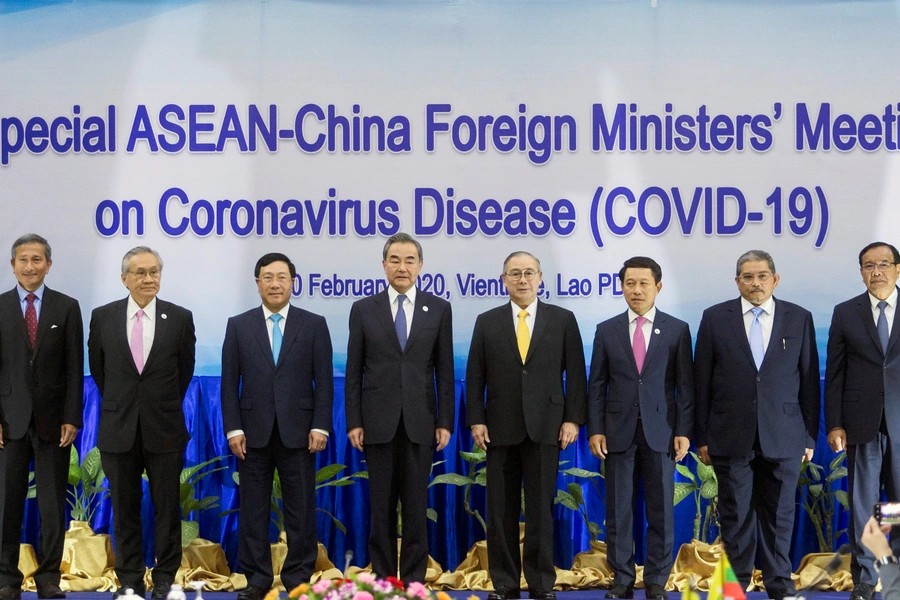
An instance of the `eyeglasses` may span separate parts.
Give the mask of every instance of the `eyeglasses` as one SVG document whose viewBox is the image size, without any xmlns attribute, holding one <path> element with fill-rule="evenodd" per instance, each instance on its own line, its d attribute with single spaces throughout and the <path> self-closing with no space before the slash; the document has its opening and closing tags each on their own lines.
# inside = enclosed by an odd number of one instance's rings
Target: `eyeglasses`
<svg viewBox="0 0 900 600">
<path fill-rule="evenodd" d="M 280 284 L 285 284 L 291 281 L 293 279 L 288 275 L 284 274 L 280 274 L 277 276 L 275 276 L 268 274 L 260 278 L 257 278 L 257 281 L 261 281 L 267 285 L 272 283 L 276 281 Z"/>
<path fill-rule="evenodd" d="M 766 283 L 773 277 L 772 273 L 764 272 L 753 275 L 755 274 L 746 273 L 738 277 L 742 283 L 750 285 L 755 281 L 759 281 L 761 283 Z"/>
<path fill-rule="evenodd" d="M 898 264 L 893 262 L 885 261 L 880 261 L 882 262 L 874 263 L 868 262 L 862 265 L 862 269 L 867 272 L 873 272 L 876 268 L 880 271 L 885 271 L 891 266 Z"/>
<path fill-rule="evenodd" d="M 161 274 L 161 270 L 157 269 L 153 269 L 148 271 L 143 269 L 139 269 L 134 271 L 127 271 L 131 274 L 137 278 L 142 280 L 148 275 L 155 280 L 160 278 Z"/>
<path fill-rule="evenodd" d="M 523 271 L 515 270 L 505 274 L 507 278 L 508 278 L 514 281 L 517 281 L 524 278 L 526 281 L 530 281 L 534 279 L 538 272 L 533 270 L 528 269 Z"/>
</svg>

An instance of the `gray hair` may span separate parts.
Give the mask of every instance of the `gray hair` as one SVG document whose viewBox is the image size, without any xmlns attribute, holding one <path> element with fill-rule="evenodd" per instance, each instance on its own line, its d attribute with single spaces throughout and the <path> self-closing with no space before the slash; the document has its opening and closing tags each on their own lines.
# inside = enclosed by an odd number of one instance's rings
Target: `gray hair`
<svg viewBox="0 0 900 600">
<path fill-rule="evenodd" d="M 540 260 L 532 254 L 526 251 L 516 251 L 507 256 L 503 263 L 503 272 L 505 273 L 508 262 L 512 259 L 519 256 L 526 256 L 532 258 L 537 264 L 539 272 L 541 269 Z"/>
<path fill-rule="evenodd" d="M 28 233 L 18 238 L 13 244 L 11 250 L 11 259 L 16 259 L 16 251 L 18 247 L 29 244 L 41 244 L 44 249 L 45 259 L 50 262 L 51 258 L 51 248 L 47 240 L 38 234 L 32 233 Z"/>
<path fill-rule="evenodd" d="M 146 246 L 138 246 L 130 250 L 123 256 L 121 269 L 123 275 L 127 274 L 130 266 L 130 260 L 138 254 L 149 253 L 155 256 L 159 264 L 160 272 L 163 268 L 163 262 L 158 252 Z"/>
<path fill-rule="evenodd" d="M 383 260 L 386 261 L 388 256 L 388 252 L 391 245 L 395 243 L 411 243 L 415 245 L 417 250 L 419 261 L 423 262 L 423 252 L 421 244 L 414 238 L 408 234 L 403 232 L 398 232 L 387 239 L 383 248 Z"/>
<path fill-rule="evenodd" d="M 744 263 L 752 261 L 766 261 L 773 276 L 776 272 L 774 261 L 770 254 L 761 250 L 750 250 L 739 257 L 736 267 L 736 276 L 740 276 L 742 267 Z"/>
</svg>

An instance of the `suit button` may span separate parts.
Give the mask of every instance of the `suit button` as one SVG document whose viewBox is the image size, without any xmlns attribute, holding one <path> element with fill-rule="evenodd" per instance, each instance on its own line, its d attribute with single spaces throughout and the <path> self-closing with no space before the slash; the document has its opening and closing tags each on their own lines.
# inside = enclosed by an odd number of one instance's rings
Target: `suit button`
<svg viewBox="0 0 900 600">
<path fill-rule="evenodd" d="M 757 376 L 756 381 L 759 382 L 761 381 L 761 377 L 759 376 Z"/>
<path fill-rule="evenodd" d="M 279 377 L 276 373 L 274 376 L 274 380 L 278 380 Z"/>
<path fill-rule="evenodd" d="M 642 381 L 643 380 L 639 379 L 639 385 L 642 385 Z"/>
<path fill-rule="evenodd" d="M 527 369 L 523 369 L 522 372 L 523 375 L 527 375 Z"/>
<path fill-rule="evenodd" d="M 756 405 L 757 404 L 757 400 L 755 399 L 753 399 L 752 402 L 752 404 Z"/>
<path fill-rule="evenodd" d="M 635 402 L 634 405 L 634 406 L 638 407 L 636 406 L 639 406 L 639 403 Z"/>
</svg>

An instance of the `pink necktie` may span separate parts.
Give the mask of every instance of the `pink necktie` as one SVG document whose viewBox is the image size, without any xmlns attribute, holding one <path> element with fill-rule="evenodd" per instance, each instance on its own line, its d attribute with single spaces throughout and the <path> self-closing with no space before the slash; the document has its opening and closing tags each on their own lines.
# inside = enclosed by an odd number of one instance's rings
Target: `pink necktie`
<svg viewBox="0 0 900 600">
<path fill-rule="evenodd" d="M 135 366 L 140 374 L 144 368 L 143 345 L 143 321 L 144 311 L 140 308 L 136 314 L 135 322 L 133 326 L 130 343 L 130 347 Z"/>
<path fill-rule="evenodd" d="M 638 372 L 642 372 L 642 368 L 646 357 L 646 343 L 642 328 L 643 324 L 648 320 L 642 316 L 638 316 L 636 320 L 636 326 L 633 338 L 633 353 Z"/>
</svg>

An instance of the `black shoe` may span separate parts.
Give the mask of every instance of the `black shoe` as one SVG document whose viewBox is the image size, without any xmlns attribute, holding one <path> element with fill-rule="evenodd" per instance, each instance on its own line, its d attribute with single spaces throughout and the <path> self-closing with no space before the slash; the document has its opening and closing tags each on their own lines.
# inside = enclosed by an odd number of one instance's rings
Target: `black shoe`
<svg viewBox="0 0 900 600">
<path fill-rule="evenodd" d="M 172 583 L 165 581 L 161 581 L 156 583 L 155 581 L 151 596 L 151 600 L 165 600 L 167 597 L 170 591 Z"/>
<path fill-rule="evenodd" d="M 873 598 L 875 589 L 873 585 L 862 583 L 857 583 L 854 587 L 849 597 L 849 600 L 872 600 Z"/>
<path fill-rule="evenodd" d="M 238 593 L 237 600 L 263 600 L 269 590 L 259 587 L 251 585 L 248 585 L 248 587 Z"/>
<path fill-rule="evenodd" d="M 545 590 L 537 589 L 533 591 L 529 591 L 529 598 L 536 600 L 556 600 L 557 596 L 552 590 Z"/>
<path fill-rule="evenodd" d="M 633 586 L 627 586 L 623 584 L 616 584 L 607 592 L 605 597 L 612 600 L 619 599 L 629 600 L 634 598 L 634 591 Z"/>
<path fill-rule="evenodd" d="M 140 598 L 144 598 L 146 594 L 146 591 L 143 585 L 137 586 L 138 585 L 133 586 L 128 584 L 123 584 L 123 585 L 114 591 L 113 590 L 112 596 L 113 600 L 117 600 L 117 599 L 126 595 L 125 593 L 127 589 L 131 589 L 134 595 Z"/>
<path fill-rule="evenodd" d="M 66 594 L 61 589 L 57 583 L 51 582 L 46 583 L 36 583 L 37 595 L 39 599 L 43 600 L 58 599 L 62 599 L 66 598 Z"/>
<path fill-rule="evenodd" d="M 0 587 L 0 600 L 21 600 L 21 587 L 15 587 L 7 585 Z"/>
<path fill-rule="evenodd" d="M 668 600 L 668 595 L 663 585 L 657 584 L 649 584 L 646 588 L 646 598 L 649 600 Z"/>
<path fill-rule="evenodd" d="M 487 595 L 487 600 L 518 600 L 520 597 L 520 590 L 501 586 Z"/>
</svg>

